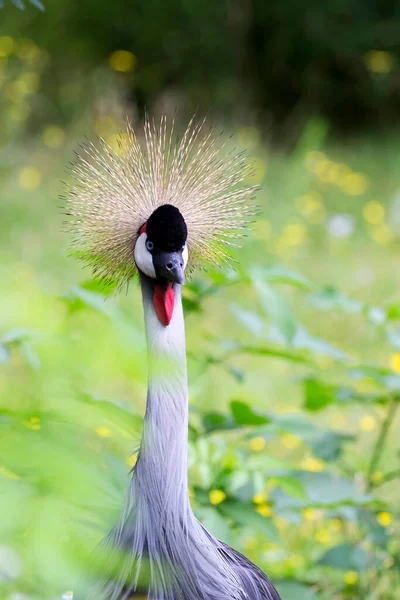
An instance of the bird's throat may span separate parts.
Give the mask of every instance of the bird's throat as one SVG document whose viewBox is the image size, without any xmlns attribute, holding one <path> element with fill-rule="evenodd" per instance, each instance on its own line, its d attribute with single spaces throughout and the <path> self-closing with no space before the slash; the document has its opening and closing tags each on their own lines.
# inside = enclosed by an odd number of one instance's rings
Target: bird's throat
<svg viewBox="0 0 400 600">
<path fill-rule="evenodd" d="M 156 314 L 161 324 L 166 327 L 170 324 L 172 318 L 174 307 L 174 288 L 172 282 L 166 282 L 165 284 L 155 283 L 154 288 L 153 303 Z"/>
</svg>

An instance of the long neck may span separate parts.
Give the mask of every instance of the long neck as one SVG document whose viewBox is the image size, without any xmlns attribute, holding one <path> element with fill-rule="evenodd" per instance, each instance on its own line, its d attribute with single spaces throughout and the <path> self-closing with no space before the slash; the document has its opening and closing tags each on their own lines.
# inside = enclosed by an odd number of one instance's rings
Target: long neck
<svg viewBox="0 0 400 600">
<path fill-rule="evenodd" d="M 148 385 L 147 404 L 139 459 L 135 473 L 139 481 L 141 494 L 152 495 L 152 502 L 160 505 L 164 511 L 169 509 L 181 512 L 185 510 L 188 504 L 187 491 L 187 452 L 188 430 L 188 396 L 184 321 L 180 285 L 174 285 L 174 293 L 175 299 L 173 315 L 170 324 L 166 327 L 161 324 L 155 312 L 153 301 L 153 284 L 148 278 L 142 277 L 141 282 L 148 353 Z"/>
</svg>

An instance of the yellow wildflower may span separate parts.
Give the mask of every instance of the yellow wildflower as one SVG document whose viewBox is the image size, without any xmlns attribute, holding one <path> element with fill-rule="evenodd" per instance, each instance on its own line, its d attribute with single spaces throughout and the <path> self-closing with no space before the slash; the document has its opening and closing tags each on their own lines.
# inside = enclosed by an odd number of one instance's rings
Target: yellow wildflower
<svg viewBox="0 0 400 600">
<path fill-rule="evenodd" d="M 311 456 L 307 457 L 307 458 L 303 459 L 301 463 L 301 467 L 305 470 L 311 471 L 314 472 L 319 472 L 323 470 L 325 465 L 324 466 L 324 462 Z"/>
<path fill-rule="evenodd" d="M 363 216 L 366 221 L 372 225 L 376 225 L 382 223 L 385 217 L 385 209 L 383 205 L 376 201 L 369 201 L 364 205 L 363 210 Z"/>
<path fill-rule="evenodd" d="M 388 73 L 392 70 L 393 66 L 393 57 L 388 51 L 373 50 L 365 54 L 365 61 L 367 68 L 371 71 L 375 73 Z"/>
<path fill-rule="evenodd" d="M 262 437 L 255 437 L 251 439 L 249 444 L 252 451 L 258 452 L 264 450 L 266 446 L 266 442 L 264 438 Z"/>
<path fill-rule="evenodd" d="M 284 447 L 288 449 L 294 449 L 298 448 L 301 444 L 301 440 L 295 435 L 286 433 L 281 436 L 281 442 Z"/>
<path fill-rule="evenodd" d="M 385 224 L 383 224 L 370 231 L 371 238 L 375 240 L 378 244 L 382 245 L 386 245 L 392 241 L 394 237 L 393 231 Z"/>
<path fill-rule="evenodd" d="M 379 512 L 377 516 L 377 522 L 383 527 L 387 527 L 391 525 L 393 521 L 393 518 L 391 514 L 387 512 Z"/>
<path fill-rule="evenodd" d="M 133 71 L 135 67 L 137 62 L 136 57 L 132 52 L 124 50 L 117 50 L 111 54 L 109 58 L 109 62 L 112 68 L 116 71 L 126 73 Z"/>
<path fill-rule="evenodd" d="M 303 516 L 306 521 L 314 522 L 317 521 L 322 518 L 323 514 L 321 510 L 319 510 L 312 508 L 307 508 L 302 511 Z"/>
<path fill-rule="evenodd" d="M 253 496 L 253 503 L 256 504 L 262 504 L 266 502 L 268 498 L 267 496 L 268 495 L 263 492 L 259 493 L 258 493 Z"/>
<path fill-rule="evenodd" d="M 1 36 L 0 39 L 0 57 L 7 57 L 14 51 L 15 47 L 15 41 L 9 36 Z"/>
<path fill-rule="evenodd" d="M 376 421 L 374 417 L 370 415 L 366 415 L 361 419 L 360 424 L 360 430 L 365 432 L 369 432 L 374 430 L 376 427 Z"/>
<path fill-rule="evenodd" d="M 98 426 L 95 430 L 96 433 L 99 437 L 106 438 L 110 437 L 112 434 L 111 430 L 107 427 L 102 425 L 103 426 Z"/>
<path fill-rule="evenodd" d="M 34 416 L 24 423 L 26 427 L 32 430 L 39 430 L 41 429 L 40 418 Z"/>
<path fill-rule="evenodd" d="M 267 518 L 272 516 L 272 511 L 270 506 L 269 506 L 265 503 L 261 504 L 256 508 L 256 510 L 257 512 L 264 517 Z"/>
<path fill-rule="evenodd" d="M 210 491 L 209 496 L 210 501 L 212 505 L 218 505 L 223 502 L 226 498 L 226 493 L 219 489 L 214 489 Z"/>
<path fill-rule="evenodd" d="M 352 586 L 357 584 L 359 577 L 358 573 L 354 571 L 350 571 L 345 574 L 344 579 L 345 583 Z"/>
<path fill-rule="evenodd" d="M 26 167 L 20 171 L 19 178 L 19 184 L 22 189 L 28 191 L 32 191 L 36 189 L 40 185 L 41 181 L 41 174 L 37 168 L 31 167 Z"/>
<path fill-rule="evenodd" d="M 394 372 L 400 374 L 400 352 L 397 352 L 393 354 L 391 358 L 391 367 Z"/>
<path fill-rule="evenodd" d="M 65 136 L 64 130 L 60 127 L 56 126 L 47 126 L 44 131 L 42 137 L 44 144 L 50 148 L 55 149 L 59 147 L 63 144 Z"/>
<path fill-rule="evenodd" d="M 284 240 L 288 246 L 294 246 L 301 245 L 304 241 L 306 237 L 306 231 L 305 227 L 301 224 L 288 224 L 284 229 L 282 235 Z"/>
<path fill-rule="evenodd" d="M 315 540 L 320 543 L 323 544 L 327 544 L 331 543 L 332 538 L 330 532 L 326 529 L 319 529 L 315 534 Z"/>
<path fill-rule="evenodd" d="M 350 173 L 341 179 L 340 185 L 345 192 L 346 193 L 351 196 L 358 196 L 363 194 L 366 190 L 368 186 L 368 182 L 365 176 L 359 173 Z"/>
</svg>

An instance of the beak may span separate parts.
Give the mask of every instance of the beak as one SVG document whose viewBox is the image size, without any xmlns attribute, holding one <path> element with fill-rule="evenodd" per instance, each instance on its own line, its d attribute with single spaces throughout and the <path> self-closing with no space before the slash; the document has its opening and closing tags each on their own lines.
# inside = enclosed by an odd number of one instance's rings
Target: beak
<svg viewBox="0 0 400 600">
<path fill-rule="evenodd" d="M 153 263 L 157 278 L 163 278 L 174 283 L 181 284 L 185 283 L 184 270 L 184 262 L 181 251 L 177 252 L 160 252 L 153 256 Z"/>
</svg>

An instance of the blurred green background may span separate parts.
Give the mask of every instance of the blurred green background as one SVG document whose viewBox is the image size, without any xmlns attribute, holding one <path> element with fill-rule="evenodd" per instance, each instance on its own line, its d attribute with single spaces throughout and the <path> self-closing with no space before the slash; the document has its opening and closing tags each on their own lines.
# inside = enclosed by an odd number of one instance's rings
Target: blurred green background
<svg viewBox="0 0 400 600">
<path fill-rule="evenodd" d="M 284 600 L 399 599 L 400 491 L 399 479 L 400 305 L 398 278 L 400 263 L 400 41 L 400 4 L 381 0 L 341 0 L 270 3 L 260 0 L 165 0 L 46 2 L 45 13 L 27 2 L 23 11 L 7 0 L 0 12 L 0 179 L 1 185 L 0 418 L 0 597 L 9 600 L 72 598 L 72 590 L 87 580 L 93 549 L 116 520 L 123 501 L 141 429 L 146 389 L 145 345 L 139 289 L 135 282 L 125 298 L 106 293 L 69 256 L 58 200 L 66 166 L 83 136 L 101 135 L 114 147 L 126 113 L 139 127 L 146 106 L 153 115 L 177 113 L 183 124 L 196 109 L 233 136 L 237 147 L 248 151 L 257 169 L 250 183 L 260 184 L 261 213 L 240 253 L 237 271 L 200 273 L 185 287 L 190 383 L 190 491 L 197 516 L 218 536 L 246 554 L 271 576 Z"/>
</svg>

